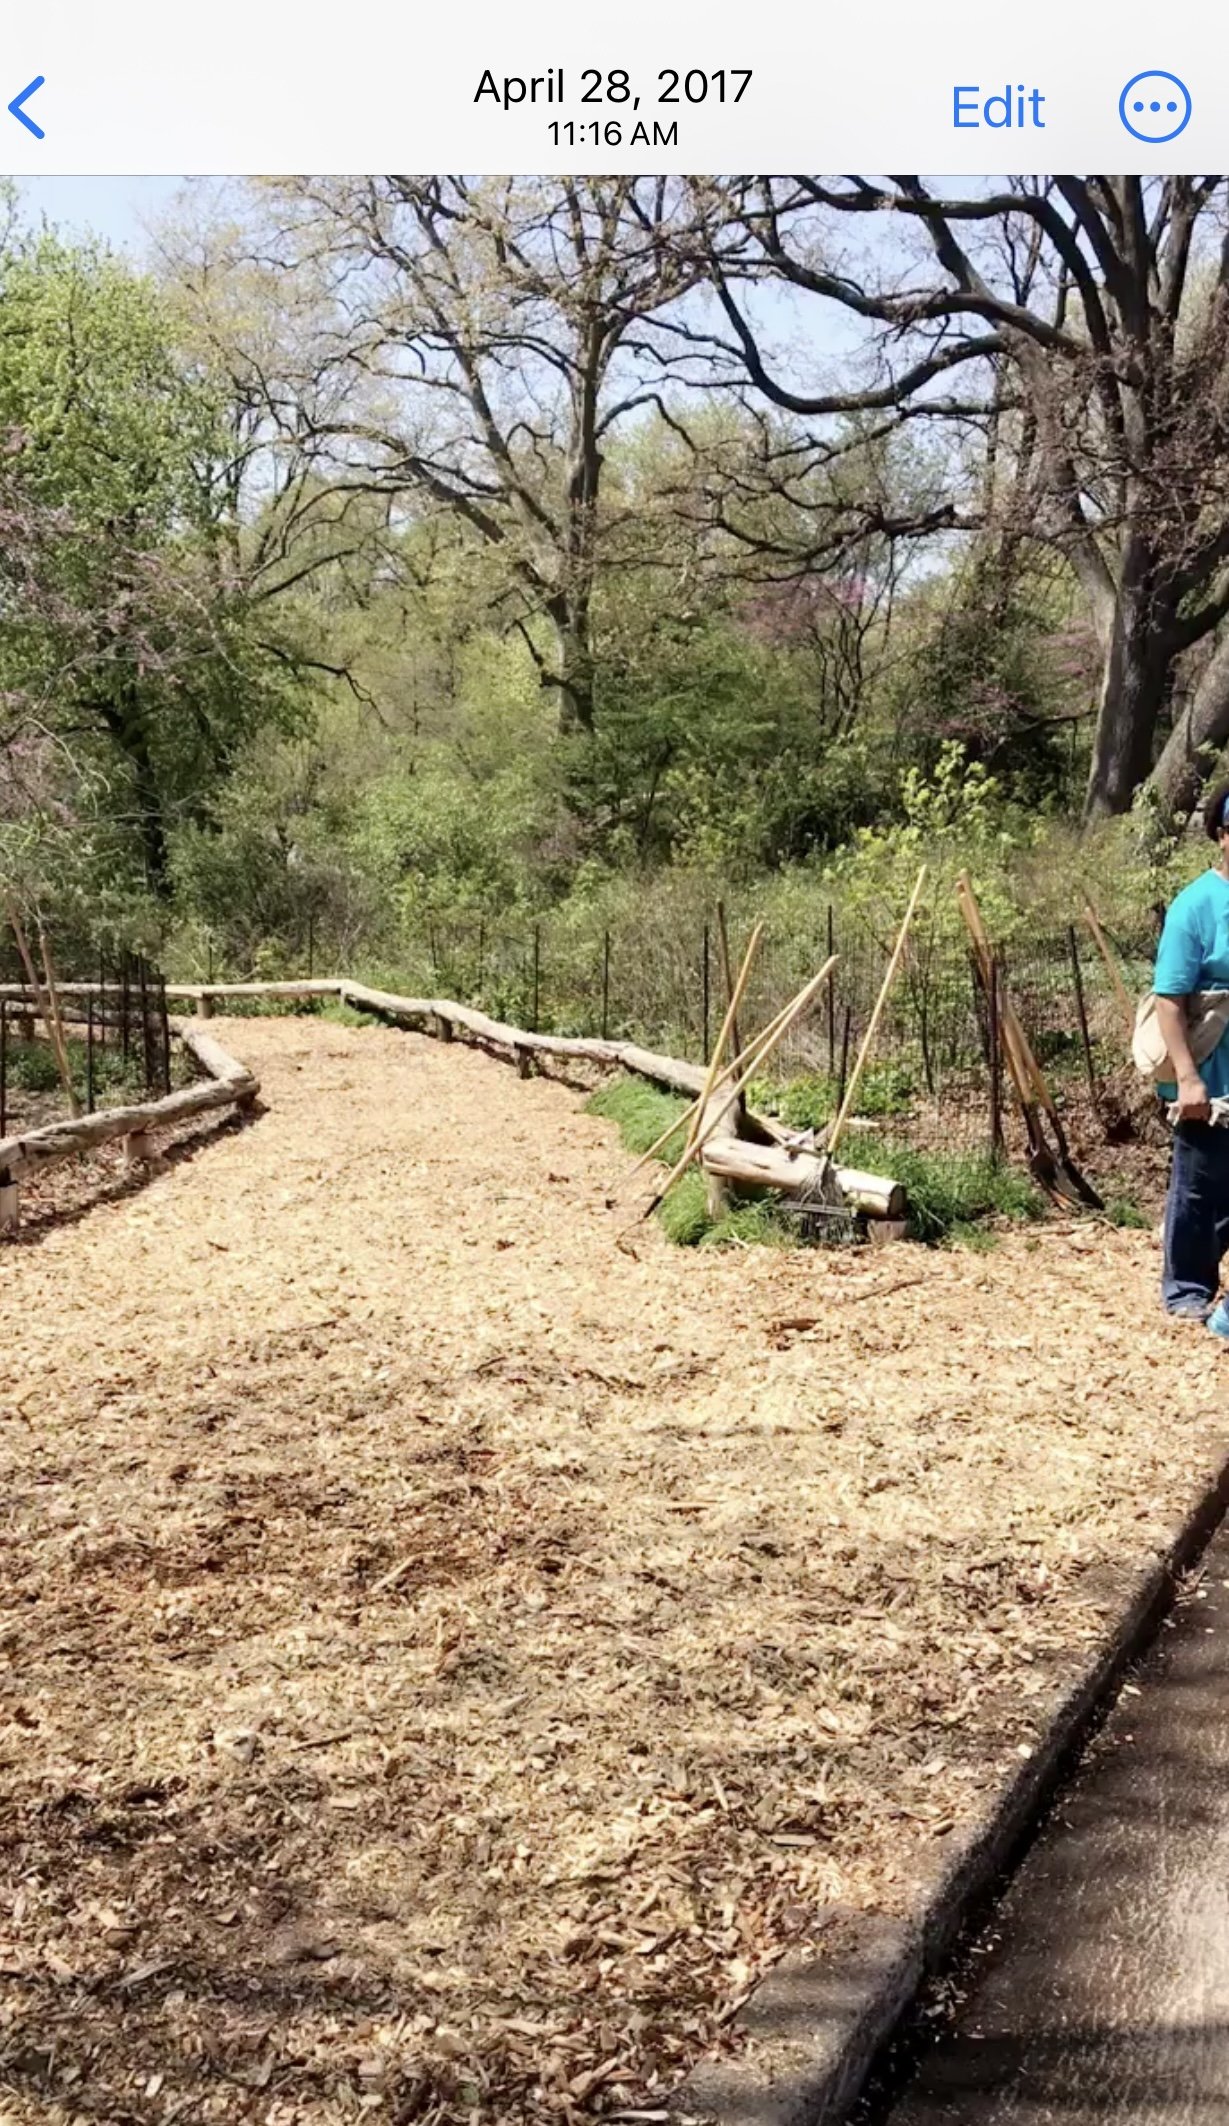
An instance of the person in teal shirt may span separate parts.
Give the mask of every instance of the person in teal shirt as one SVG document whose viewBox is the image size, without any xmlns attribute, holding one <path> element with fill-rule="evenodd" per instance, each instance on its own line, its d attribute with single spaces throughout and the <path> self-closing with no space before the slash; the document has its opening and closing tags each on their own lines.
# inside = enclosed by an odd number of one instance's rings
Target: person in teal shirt
<svg viewBox="0 0 1229 2126">
<path fill-rule="evenodd" d="M 1229 786 L 1215 789 L 1204 808 L 1205 829 L 1217 848 L 1217 862 L 1178 894 L 1166 915 L 1156 959 L 1153 984 L 1158 1021 L 1177 1072 L 1176 1083 L 1157 1087 L 1162 1098 L 1178 1104 L 1164 1225 L 1163 1304 L 1171 1316 L 1205 1321 L 1212 1333 L 1229 1341 L 1229 1306 L 1217 1303 L 1222 1258 L 1229 1252 L 1229 1128 L 1210 1124 L 1210 1100 L 1229 1096 L 1229 1030 L 1201 1065 L 1195 1066 L 1188 1042 L 1186 1001 L 1196 990 L 1229 989 Z"/>
</svg>

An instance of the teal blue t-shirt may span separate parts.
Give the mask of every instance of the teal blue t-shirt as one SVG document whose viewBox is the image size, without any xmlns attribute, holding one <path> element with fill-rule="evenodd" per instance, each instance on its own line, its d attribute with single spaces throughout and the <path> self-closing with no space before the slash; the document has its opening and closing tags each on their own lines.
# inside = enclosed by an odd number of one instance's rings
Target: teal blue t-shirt
<svg viewBox="0 0 1229 2126">
<path fill-rule="evenodd" d="M 1154 994 L 1182 998 L 1199 989 L 1229 989 L 1229 881 L 1215 869 L 1203 873 L 1178 894 L 1167 913 L 1157 953 L 1153 984 Z M 1229 1029 L 1216 1048 L 1200 1067 L 1200 1075 L 1211 1098 L 1229 1095 Z M 1162 1098 L 1175 1098 L 1176 1087 L 1157 1086 Z"/>
</svg>

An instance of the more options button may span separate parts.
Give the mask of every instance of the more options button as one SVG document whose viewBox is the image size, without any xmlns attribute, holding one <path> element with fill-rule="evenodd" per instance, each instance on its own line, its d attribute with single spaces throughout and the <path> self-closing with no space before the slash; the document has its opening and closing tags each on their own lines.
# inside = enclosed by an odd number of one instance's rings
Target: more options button
<svg viewBox="0 0 1229 2126">
<path fill-rule="evenodd" d="M 1147 144 L 1163 144 L 1178 136 L 1186 128 L 1192 114 L 1192 98 L 1184 83 L 1173 73 L 1154 69 L 1136 74 L 1124 87 L 1119 100 L 1119 114 L 1124 126 L 1133 137 Z"/>
</svg>

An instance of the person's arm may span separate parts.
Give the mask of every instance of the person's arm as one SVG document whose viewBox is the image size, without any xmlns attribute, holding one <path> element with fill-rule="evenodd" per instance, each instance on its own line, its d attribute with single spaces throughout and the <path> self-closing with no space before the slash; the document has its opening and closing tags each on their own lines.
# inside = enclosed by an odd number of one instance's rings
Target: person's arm
<svg viewBox="0 0 1229 2126">
<path fill-rule="evenodd" d="M 1208 1094 L 1191 1053 L 1188 1035 L 1185 999 L 1158 993 L 1155 998 L 1157 1020 L 1177 1075 L 1178 1121 L 1207 1121 L 1211 1112 Z"/>
</svg>

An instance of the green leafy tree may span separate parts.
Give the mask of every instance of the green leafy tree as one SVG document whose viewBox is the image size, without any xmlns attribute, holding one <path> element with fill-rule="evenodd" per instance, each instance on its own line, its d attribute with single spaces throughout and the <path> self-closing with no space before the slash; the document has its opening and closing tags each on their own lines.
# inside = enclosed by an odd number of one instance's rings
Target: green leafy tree
<svg viewBox="0 0 1229 2126">
<path fill-rule="evenodd" d="M 0 263 L 0 290 L 8 323 L 0 341 L 0 433 L 6 450 L 3 504 L 10 528 L 0 565 L 4 597 L 0 620 L 0 750 L 38 740 L 55 750 L 64 802 L 88 788 L 92 807 L 125 831 L 146 884 L 159 894 L 169 888 L 171 836 L 182 820 L 198 815 L 254 730 L 294 709 L 293 659 L 263 618 L 257 625 L 247 585 L 221 532 L 217 472 L 227 445 L 222 403 L 212 380 L 180 360 L 167 310 L 151 283 L 95 245 L 74 245 L 49 233 L 13 242 Z"/>
</svg>

